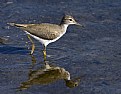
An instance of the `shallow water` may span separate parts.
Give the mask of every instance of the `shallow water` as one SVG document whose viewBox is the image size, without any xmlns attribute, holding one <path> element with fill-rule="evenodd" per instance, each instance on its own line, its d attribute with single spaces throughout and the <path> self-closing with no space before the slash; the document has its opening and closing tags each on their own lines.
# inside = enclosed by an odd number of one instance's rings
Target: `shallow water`
<svg viewBox="0 0 121 94">
<path fill-rule="evenodd" d="M 4 0 L 0 2 L 0 38 L 7 39 L 7 43 L 6 41 L 5 44 L 0 44 L 0 91 L 4 94 L 121 94 L 121 13 L 121 1 L 119 0 L 60 0 L 62 1 L 56 0 L 51 1 L 49 0 L 41 1 L 43 0 Z M 36 47 L 34 54 L 34 58 L 29 55 L 31 46 L 31 44 L 27 38 L 25 33 L 21 30 L 10 26 L 6 24 L 7 22 L 26 23 L 39 23 L 43 22 L 48 23 L 46 22 L 53 23 L 59 23 L 64 13 L 73 15 L 78 22 L 86 27 L 82 28 L 75 26 L 69 26 L 66 34 L 56 42 L 51 44 L 47 48 L 47 52 L 48 56 L 49 64 L 63 68 L 70 73 L 72 79 L 80 78 L 79 86 L 72 88 L 66 86 L 63 79 L 61 81 L 60 79 L 51 83 L 45 85 L 41 84 L 34 84 L 29 88 L 25 90 L 19 91 L 17 89 L 21 83 L 27 81 L 29 78 L 29 74 L 31 70 L 35 71 L 39 69 L 44 65 L 43 61 L 42 50 L 42 45 L 37 41 L 33 39 L 35 43 Z"/>
</svg>

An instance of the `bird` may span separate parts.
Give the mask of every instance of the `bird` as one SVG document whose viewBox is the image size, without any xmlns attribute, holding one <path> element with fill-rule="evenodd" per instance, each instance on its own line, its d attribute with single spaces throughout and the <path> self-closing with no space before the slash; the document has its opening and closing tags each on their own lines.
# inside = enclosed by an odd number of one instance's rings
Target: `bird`
<svg viewBox="0 0 121 94">
<path fill-rule="evenodd" d="M 14 26 L 23 30 L 27 35 L 27 36 L 31 42 L 32 44 L 31 54 L 30 52 L 31 56 L 32 55 L 35 49 L 35 47 L 34 43 L 31 38 L 32 37 L 39 41 L 43 46 L 44 47 L 43 51 L 44 61 L 46 61 L 46 56 L 47 56 L 46 52 L 46 48 L 48 45 L 49 44 L 58 40 L 59 39 L 66 33 L 67 29 L 68 26 L 73 24 L 78 25 L 82 27 L 84 26 L 80 24 L 70 15 L 65 15 L 61 18 L 63 19 L 61 20 L 60 24 L 43 23 L 35 24 L 24 24 L 12 23 L 8 23 L 9 25 Z"/>
</svg>

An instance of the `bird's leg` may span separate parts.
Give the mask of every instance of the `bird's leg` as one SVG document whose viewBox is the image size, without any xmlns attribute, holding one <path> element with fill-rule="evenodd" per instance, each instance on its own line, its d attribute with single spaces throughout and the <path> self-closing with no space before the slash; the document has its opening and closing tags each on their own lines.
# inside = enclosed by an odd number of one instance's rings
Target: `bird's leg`
<svg viewBox="0 0 121 94">
<path fill-rule="evenodd" d="M 32 44 L 31 54 L 30 52 L 31 56 L 32 55 L 35 49 L 35 47 L 34 43 L 31 38 L 30 35 L 27 35 L 28 38 Z"/>
<path fill-rule="evenodd" d="M 47 56 L 46 51 L 46 46 L 44 46 L 43 54 L 44 58 L 44 61 L 46 61 L 46 54 Z"/>
</svg>

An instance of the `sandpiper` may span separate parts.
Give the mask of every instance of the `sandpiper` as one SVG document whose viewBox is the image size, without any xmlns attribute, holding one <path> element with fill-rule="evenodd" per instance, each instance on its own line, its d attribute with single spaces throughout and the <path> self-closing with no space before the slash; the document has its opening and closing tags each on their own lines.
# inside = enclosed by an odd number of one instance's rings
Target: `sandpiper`
<svg viewBox="0 0 121 94">
<path fill-rule="evenodd" d="M 44 57 L 44 61 L 46 61 L 46 48 L 48 44 L 56 41 L 65 34 L 68 26 L 72 24 L 83 26 L 81 25 L 75 21 L 75 20 L 72 16 L 68 15 L 64 15 L 62 19 L 60 24 L 56 25 L 58 24 L 43 23 L 39 24 L 21 24 L 11 23 L 7 23 L 11 25 L 11 26 L 15 26 L 21 29 L 26 32 L 27 35 L 32 44 L 31 54 L 33 54 L 35 47 L 34 43 L 31 38 L 32 37 L 34 38 L 43 44 L 44 48 L 43 53 Z"/>
</svg>

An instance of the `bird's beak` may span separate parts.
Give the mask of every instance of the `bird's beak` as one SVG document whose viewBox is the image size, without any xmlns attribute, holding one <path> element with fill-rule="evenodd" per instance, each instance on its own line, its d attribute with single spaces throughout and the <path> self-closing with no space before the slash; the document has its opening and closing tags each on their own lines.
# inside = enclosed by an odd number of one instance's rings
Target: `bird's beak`
<svg viewBox="0 0 121 94">
<path fill-rule="evenodd" d="M 84 25 L 77 23 L 75 24 L 79 26 L 81 27 L 84 27 Z"/>
</svg>

